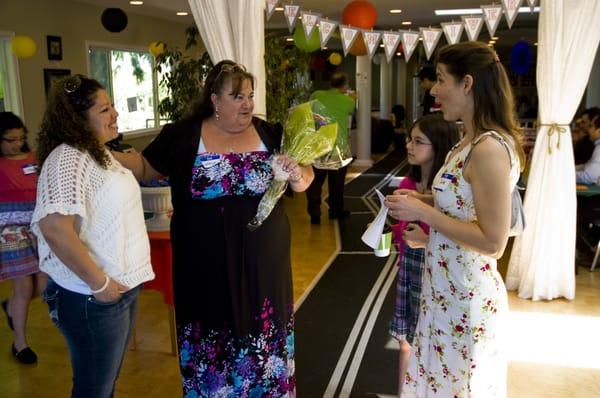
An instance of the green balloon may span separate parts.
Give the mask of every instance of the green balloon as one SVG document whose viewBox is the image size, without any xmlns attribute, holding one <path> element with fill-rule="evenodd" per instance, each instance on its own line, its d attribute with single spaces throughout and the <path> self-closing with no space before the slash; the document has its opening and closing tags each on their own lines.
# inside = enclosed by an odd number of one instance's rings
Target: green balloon
<svg viewBox="0 0 600 398">
<path fill-rule="evenodd" d="M 320 49 L 320 39 L 318 29 L 317 27 L 314 28 L 311 36 L 307 39 L 304 32 L 303 26 L 300 25 L 295 28 L 294 35 L 294 41 L 297 48 L 306 52 L 313 52 Z"/>
</svg>

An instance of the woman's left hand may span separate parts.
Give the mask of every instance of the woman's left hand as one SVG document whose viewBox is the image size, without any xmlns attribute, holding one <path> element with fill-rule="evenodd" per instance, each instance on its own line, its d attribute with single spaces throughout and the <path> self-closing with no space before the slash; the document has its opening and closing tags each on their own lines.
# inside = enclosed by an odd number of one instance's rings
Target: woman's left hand
<svg viewBox="0 0 600 398">
<path fill-rule="evenodd" d="M 393 218 L 404 221 L 423 221 L 423 214 L 429 206 L 413 196 L 395 194 L 386 196 L 384 204 L 388 207 L 389 211 L 388 214 Z"/>
<path fill-rule="evenodd" d="M 404 240 L 408 246 L 414 249 L 417 248 L 426 248 L 428 241 L 428 236 L 420 226 L 419 224 L 415 223 L 409 223 L 406 227 L 402 235 Z"/>
</svg>

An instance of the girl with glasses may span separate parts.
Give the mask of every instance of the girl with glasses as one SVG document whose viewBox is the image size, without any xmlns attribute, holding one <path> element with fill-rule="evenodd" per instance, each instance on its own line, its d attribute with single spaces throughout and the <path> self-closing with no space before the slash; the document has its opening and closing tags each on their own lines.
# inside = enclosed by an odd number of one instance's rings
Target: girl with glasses
<svg viewBox="0 0 600 398">
<path fill-rule="evenodd" d="M 390 326 L 390 333 L 399 343 L 399 377 L 398 396 L 400 396 L 410 354 L 419 312 L 419 299 L 421 292 L 421 277 L 425 259 L 425 251 L 421 242 L 426 242 L 429 229 L 428 225 L 424 223 L 411 223 L 403 221 L 392 226 L 394 241 L 398 249 L 398 259 L 399 272 L 397 282 L 397 292 L 395 310 Z M 398 188 L 404 192 L 413 195 L 431 195 L 431 187 L 433 178 L 444 162 L 445 156 L 449 151 L 459 140 L 459 133 L 455 122 L 446 122 L 440 114 L 431 114 L 423 117 L 416 122 L 406 137 L 407 159 L 410 165 L 409 173 L 402 179 Z"/>
<path fill-rule="evenodd" d="M 26 326 L 28 310 L 31 299 L 41 294 L 46 285 L 46 275 L 40 272 L 37 251 L 37 242 L 29 226 L 35 204 L 37 183 L 38 179 L 35 159 L 27 144 L 26 135 L 27 129 L 19 117 L 10 112 L 0 112 L 0 281 L 11 280 L 13 288 L 12 296 L 0 303 L 7 318 L 8 327 L 13 330 L 12 354 L 21 363 L 32 364 L 37 362 L 37 355 L 28 345 L 26 337 Z"/>
</svg>

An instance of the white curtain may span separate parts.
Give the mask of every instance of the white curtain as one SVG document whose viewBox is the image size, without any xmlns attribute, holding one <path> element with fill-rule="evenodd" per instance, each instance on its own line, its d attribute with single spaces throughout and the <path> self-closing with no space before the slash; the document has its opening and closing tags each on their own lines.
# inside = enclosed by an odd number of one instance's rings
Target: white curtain
<svg viewBox="0 0 600 398">
<path fill-rule="evenodd" d="M 541 126 L 537 134 L 524 205 L 527 225 L 523 234 L 515 240 L 509 265 L 506 283 L 508 290 L 519 290 L 519 297 L 537 300 L 549 300 L 560 297 L 573 299 L 575 295 L 574 260 L 576 225 L 576 202 L 574 161 L 569 124 L 583 95 L 588 79 L 600 38 L 598 23 L 600 19 L 600 0 L 545 0 L 541 5 L 538 33 L 537 85 L 539 101 L 539 117 Z"/>
<path fill-rule="evenodd" d="M 200 34 L 212 61 L 215 64 L 224 59 L 230 59 L 245 66 L 256 78 L 255 91 L 255 115 L 266 119 L 266 82 L 264 60 L 264 18 L 265 0 L 189 0 L 190 7 Z"/>
</svg>

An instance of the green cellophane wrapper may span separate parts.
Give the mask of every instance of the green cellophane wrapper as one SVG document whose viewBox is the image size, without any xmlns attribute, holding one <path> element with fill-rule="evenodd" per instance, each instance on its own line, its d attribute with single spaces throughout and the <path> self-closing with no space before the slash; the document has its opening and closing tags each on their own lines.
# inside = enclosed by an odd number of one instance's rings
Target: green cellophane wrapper
<svg viewBox="0 0 600 398">
<path fill-rule="evenodd" d="M 338 132 L 335 144 L 331 151 L 313 161 L 313 166 L 319 169 L 336 170 L 346 166 L 353 161 L 349 143 L 349 134 L 340 132 Z"/>
<path fill-rule="evenodd" d="M 303 167 L 309 165 L 316 159 L 331 152 L 335 145 L 338 131 L 338 125 L 334 118 L 329 114 L 321 102 L 314 100 L 290 108 L 283 132 L 281 148 L 281 154 L 287 155 Z M 257 213 L 247 226 L 252 231 L 260 227 L 269 215 L 285 191 L 288 185 L 287 179 L 281 180 L 274 178 L 268 189 L 264 194 L 258 206 Z M 272 158 L 276 159 L 277 155 Z"/>
</svg>

